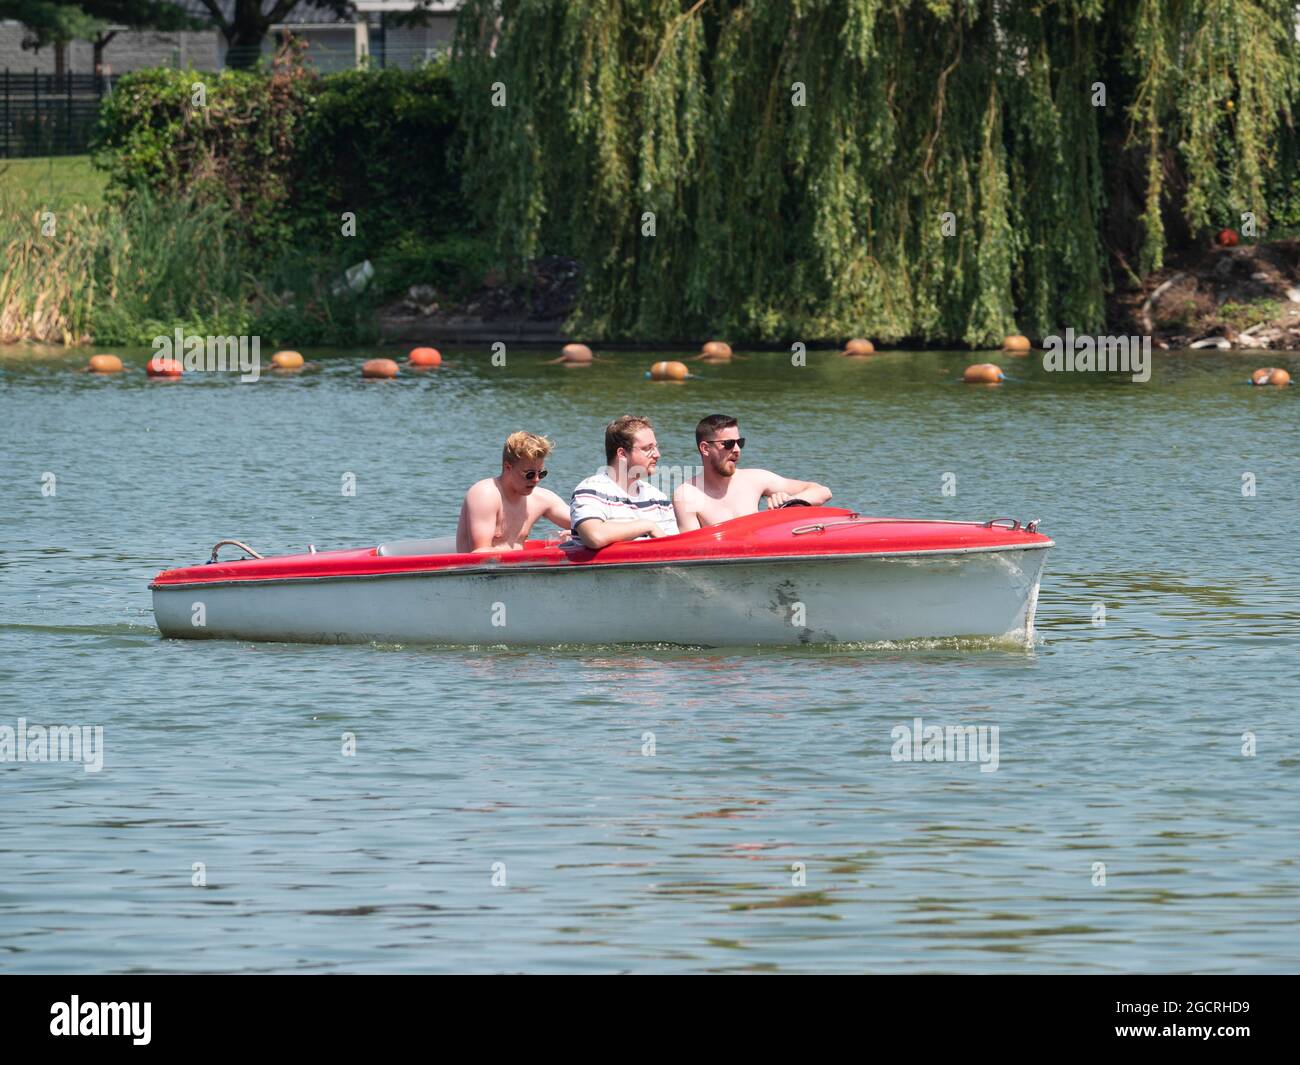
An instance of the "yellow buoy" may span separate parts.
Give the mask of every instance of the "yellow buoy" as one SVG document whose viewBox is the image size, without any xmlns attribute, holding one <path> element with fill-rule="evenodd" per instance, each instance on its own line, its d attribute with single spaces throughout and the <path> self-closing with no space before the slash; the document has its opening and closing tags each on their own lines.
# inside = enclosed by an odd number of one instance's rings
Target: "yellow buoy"
<svg viewBox="0 0 1300 1065">
<path fill-rule="evenodd" d="M 302 368 L 304 364 L 304 357 L 297 351 L 284 350 L 275 352 L 272 357 L 271 361 L 274 368 L 282 370 L 293 370 Z"/>
<path fill-rule="evenodd" d="M 366 378 L 374 378 L 383 379 L 396 377 L 399 372 L 398 364 L 391 359 L 383 358 L 376 358 L 364 362 L 362 369 L 362 376 Z"/>
<path fill-rule="evenodd" d="M 1004 338 L 1003 349 L 1006 353 L 1020 355 L 1027 354 L 1031 351 L 1032 346 L 1028 338 L 1022 335 L 1011 335 Z"/>
<path fill-rule="evenodd" d="M 104 374 L 122 372 L 123 366 L 121 358 L 113 354 L 97 354 L 90 358 L 87 368 L 90 372 Z"/>
<path fill-rule="evenodd" d="M 858 357 L 867 356 L 875 353 L 875 349 L 873 343 L 867 339 L 859 338 L 855 338 L 847 341 L 842 355 L 849 357 Z"/>
<path fill-rule="evenodd" d="M 678 381 L 685 380 L 689 375 L 689 370 L 684 363 L 677 361 L 661 361 L 652 366 L 649 372 L 650 379 L 661 381 Z"/>
<path fill-rule="evenodd" d="M 1268 367 L 1258 369 L 1252 374 L 1251 383 L 1258 386 L 1266 385 L 1279 386 L 1285 386 L 1290 384 L 1292 378 L 1287 370 L 1279 368 Z"/>
<path fill-rule="evenodd" d="M 963 380 L 968 383 L 998 383 L 1004 379 L 1004 374 L 996 364 L 987 363 L 969 365 L 963 373 Z"/>
</svg>

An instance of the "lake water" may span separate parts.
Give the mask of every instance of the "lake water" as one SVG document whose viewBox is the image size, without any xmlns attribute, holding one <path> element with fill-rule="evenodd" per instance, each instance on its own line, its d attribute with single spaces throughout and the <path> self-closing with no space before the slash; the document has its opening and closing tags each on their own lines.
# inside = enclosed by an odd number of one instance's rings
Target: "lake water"
<svg viewBox="0 0 1300 1065">
<path fill-rule="evenodd" d="M 452 349 L 442 370 L 383 383 L 359 380 L 360 352 L 318 356 L 318 370 L 255 382 L 195 373 L 178 383 L 147 382 L 141 372 L 104 379 L 76 372 L 87 352 L 46 357 L 0 352 L 0 441 L 5 459 L 0 568 L 0 723 L 103 726 L 103 770 L 68 763 L 0 762 L 0 972 L 514 971 L 1251 972 L 1294 970 L 1300 951 L 1300 699 L 1295 650 L 1300 632 L 1298 391 L 1248 388 L 1251 368 L 1295 356 L 1164 355 L 1147 385 L 1093 374 L 1048 374 L 1034 361 L 997 356 L 1014 380 L 993 389 L 957 383 L 970 354 L 891 354 L 860 362 L 814 353 L 802 368 L 780 353 L 757 354 L 678 386 L 648 382 L 643 371 L 668 353 L 619 354 L 589 369 L 568 370 L 511 348 L 505 368 Z M 629 411 L 654 418 L 666 465 L 689 464 L 696 420 L 719 410 L 740 417 L 747 463 L 830 484 L 836 503 L 870 512 L 953 518 L 1038 517 L 1057 544 L 1047 560 L 1034 647 L 956 645 L 745 651 L 663 647 L 518 649 L 284 645 L 160 640 L 146 585 L 159 569 L 204 560 L 216 539 L 235 536 L 270 554 L 450 532 L 466 485 L 497 470 L 503 436 L 524 426 L 558 442 L 547 485 L 563 493 L 602 464 L 603 423 Z M 919 717 L 927 724 L 998 726 L 999 765 L 893 761 L 891 731 Z"/>
</svg>

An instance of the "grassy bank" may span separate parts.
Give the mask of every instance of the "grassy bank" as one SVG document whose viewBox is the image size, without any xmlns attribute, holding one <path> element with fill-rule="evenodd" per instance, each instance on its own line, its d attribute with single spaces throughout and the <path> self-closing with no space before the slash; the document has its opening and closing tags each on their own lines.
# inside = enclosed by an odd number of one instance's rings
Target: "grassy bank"
<svg viewBox="0 0 1300 1065">
<path fill-rule="evenodd" d="M 94 168 L 88 155 L 77 156 L 49 157 L 0 161 L 0 196 L 38 204 L 44 209 L 57 212 L 78 205 L 83 205 L 93 209 L 103 206 L 107 176 Z"/>
<path fill-rule="evenodd" d="M 197 334 L 260 335 L 266 343 L 298 345 L 365 342 L 377 335 L 372 297 L 332 291 L 348 262 L 286 254 L 270 258 L 253 252 L 221 206 L 137 194 L 122 204 L 104 202 L 104 180 L 85 157 L 11 161 L 0 168 L 0 343 L 27 341 L 51 343 L 144 344 L 179 327 Z"/>
<path fill-rule="evenodd" d="M 411 284 L 436 284 L 441 292 L 459 294 L 474 287 L 488 267 L 484 244 L 457 232 L 397 234 L 379 247 L 340 239 L 255 244 L 236 212 L 220 201 L 199 202 L 180 193 L 153 193 L 146 189 L 112 192 L 105 173 L 95 168 L 88 156 L 12 160 L 0 163 L 0 343 L 27 341 L 58 344 L 145 344 L 179 326 L 192 333 L 260 336 L 264 343 L 297 346 L 362 344 L 378 339 L 378 303 L 404 295 Z M 364 258 L 370 258 L 377 273 L 364 294 L 335 290 L 345 270 Z"/>
</svg>

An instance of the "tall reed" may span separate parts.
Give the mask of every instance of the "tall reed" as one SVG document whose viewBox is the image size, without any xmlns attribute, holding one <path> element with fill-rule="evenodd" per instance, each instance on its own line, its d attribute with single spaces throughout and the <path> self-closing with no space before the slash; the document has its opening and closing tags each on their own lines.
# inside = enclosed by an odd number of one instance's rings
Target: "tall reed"
<svg viewBox="0 0 1300 1065">
<path fill-rule="evenodd" d="M 105 237 L 102 218 L 81 205 L 56 214 L 35 209 L 13 198 L 0 203 L 0 344 L 26 339 L 50 343 L 74 344 L 84 342 L 90 329 L 95 299 L 95 253 Z"/>
<path fill-rule="evenodd" d="M 375 297 L 369 292 L 358 295 L 339 287 L 338 280 L 353 258 L 341 250 L 305 255 L 288 247 L 269 260 L 253 253 L 229 213 L 216 204 L 201 205 L 185 199 L 162 199 L 138 192 L 124 202 L 93 210 L 82 205 L 56 212 L 45 211 L 29 196 L 0 198 L 0 344 L 23 340 L 68 344 L 148 344 L 158 335 L 170 336 L 177 326 L 191 334 L 259 334 L 268 343 L 347 344 L 375 339 Z"/>
</svg>

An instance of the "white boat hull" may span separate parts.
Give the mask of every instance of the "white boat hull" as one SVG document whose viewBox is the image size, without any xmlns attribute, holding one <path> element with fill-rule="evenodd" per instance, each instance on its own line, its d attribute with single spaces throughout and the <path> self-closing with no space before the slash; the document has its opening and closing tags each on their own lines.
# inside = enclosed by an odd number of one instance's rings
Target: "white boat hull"
<svg viewBox="0 0 1300 1065">
<path fill-rule="evenodd" d="M 910 554 L 722 560 L 563 567 L 486 567 L 377 575 L 154 586 L 154 611 L 165 636 L 299 642 L 366 642 L 462 645 L 523 645 L 657 643 L 728 646 L 872 643 L 922 638 L 989 637 L 1031 642 L 1040 576 L 1047 551 L 1039 547 L 978 549 Z"/>
</svg>

